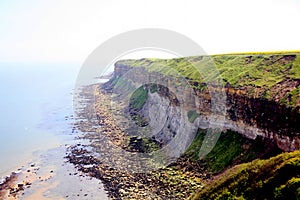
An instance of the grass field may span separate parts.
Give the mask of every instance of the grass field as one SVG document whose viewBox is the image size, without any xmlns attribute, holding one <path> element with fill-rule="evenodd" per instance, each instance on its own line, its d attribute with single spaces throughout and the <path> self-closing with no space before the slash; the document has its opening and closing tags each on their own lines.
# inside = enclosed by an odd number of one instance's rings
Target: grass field
<svg viewBox="0 0 300 200">
<path fill-rule="evenodd" d="M 259 98 L 264 98 L 270 100 L 278 99 L 279 88 L 288 86 L 283 85 L 287 81 L 300 81 L 300 51 L 294 51 L 290 52 L 277 52 L 233 54 L 227 54 L 207 56 L 196 56 L 183 58 L 165 59 L 157 59 L 123 60 L 117 62 L 133 67 L 144 67 L 150 72 L 154 71 L 159 72 L 167 76 L 184 77 L 186 80 L 200 83 L 229 85 L 234 88 L 247 88 L 247 95 L 251 97 L 255 95 L 254 91 L 258 89 L 263 92 L 259 92 Z M 299 96 L 300 86 L 296 86 L 288 89 L 280 101 L 280 103 L 294 108 L 299 106 Z M 203 84 L 197 84 L 195 87 L 201 91 L 203 88 Z"/>
</svg>

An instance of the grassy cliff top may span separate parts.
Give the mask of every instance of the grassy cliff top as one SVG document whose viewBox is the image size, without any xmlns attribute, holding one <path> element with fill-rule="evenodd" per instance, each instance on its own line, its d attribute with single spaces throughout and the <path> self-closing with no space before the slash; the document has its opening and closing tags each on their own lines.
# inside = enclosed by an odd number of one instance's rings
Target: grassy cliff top
<svg viewBox="0 0 300 200">
<path fill-rule="evenodd" d="M 261 87 L 265 86 L 270 87 L 287 79 L 300 79 L 300 52 L 278 52 L 254 53 L 226 54 L 207 56 L 197 56 L 181 58 L 167 59 L 144 58 L 136 60 L 132 59 L 118 61 L 118 63 L 134 67 L 143 67 L 147 68 L 151 71 L 156 71 L 172 75 L 181 75 L 188 79 L 202 82 L 207 80 L 206 75 L 217 75 L 216 73 L 207 71 L 214 71 L 211 69 L 216 69 L 225 83 L 229 83 L 233 86 L 238 86 L 251 85 Z"/>
<path fill-rule="evenodd" d="M 265 98 L 271 100 L 281 101 L 280 103 L 293 107 L 299 106 L 300 80 L 300 51 L 293 51 L 289 52 L 276 52 L 254 53 L 248 53 L 226 54 L 207 56 L 195 56 L 182 58 L 166 59 L 145 58 L 137 60 L 130 59 L 118 61 L 117 64 L 125 65 L 133 67 L 145 67 L 149 72 L 154 71 L 159 72 L 165 75 L 183 77 L 191 81 L 202 83 L 220 83 L 221 79 L 223 84 L 228 84 L 235 88 L 247 88 L 247 95 L 254 97 Z M 253 93 L 253 88 L 259 89 L 258 95 Z M 279 94 L 281 91 L 285 94 Z"/>
</svg>

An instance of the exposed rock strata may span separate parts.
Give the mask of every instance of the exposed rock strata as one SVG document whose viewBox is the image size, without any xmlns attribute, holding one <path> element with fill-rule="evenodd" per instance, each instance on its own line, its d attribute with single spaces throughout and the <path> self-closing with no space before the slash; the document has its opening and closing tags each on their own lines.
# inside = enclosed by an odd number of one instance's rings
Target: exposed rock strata
<svg viewBox="0 0 300 200">
<path fill-rule="evenodd" d="M 300 148 L 300 142 L 299 138 L 300 130 L 300 115 L 299 110 L 290 108 L 280 104 L 278 99 L 284 94 L 278 93 L 277 101 L 270 101 L 266 99 L 248 95 L 249 91 L 254 89 L 247 87 L 235 88 L 228 84 L 221 88 L 216 85 L 210 85 L 202 90 L 196 89 L 187 86 L 192 86 L 199 83 L 195 83 L 185 79 L 163 75 L 157 72 L 150 72 L 143 67 L 130 67 L 117 62 L 115 66 L 114 80 L 121 78 L 129 80 L 132 85 L 136 88 L 149 83 L 155 83 L 160 89 L 154 94 L 149 93 L 149 100 L 145 108 L 155 105 L 166 105 L 165 100 L 166 96 L 171 103 L 168 107 L 160 107 L 160 112 L 167 114 L 168 122 L 165 124 L 168 129 L 169 133 L 162 136 L 158 139 L 168 142 L 171 133 L 179 130 L 178 127 L 189 127 L 189 129 L 202 128 L 210 128 L 219 127 L 236 131 L 244 135 L 249 138 L 254 139 L 258 136 L 260 136 L 272 139 L 277 143 L 278 147 L 286 151 L 293 151 Z M 186 115 L 189 110 L 195 110 L 201 114 L 192 125 L 188 122 Z M 288 81 L 281 84 L 289 91 L 288 87 L 294 87 L 300 84 L 296 81 Z M 157 116 L 156 122 L 152 120 L 152 127 L 160 127 L 162 121 L 161 116 Z M 143 114 L 154 117 L 162 114 L 148 112 Z M 260 93 L 259 88 L 254 88 Z M 184 109 L 176 112 L 176 109 Z"/>
</svg>

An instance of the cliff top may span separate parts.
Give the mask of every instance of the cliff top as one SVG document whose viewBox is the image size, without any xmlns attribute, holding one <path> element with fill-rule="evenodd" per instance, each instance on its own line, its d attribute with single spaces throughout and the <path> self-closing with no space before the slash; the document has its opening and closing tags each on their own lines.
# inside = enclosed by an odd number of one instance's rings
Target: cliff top
<svg viewBox="0 0 300 200">
<path fill-rule="evenodd" d="M 241 53 L 233 54 L 224 54 L 208 56 L 196 56 L 180 58 L 168 59 L 145 58 L 136 60 L 131 59 L 127 60 L 121 60 L 116 63 L 116 66 L 142 67 L 146 68 L 149 72 L 154 71 L 167 75 L 174 76 L 181 76 L 193 82 L 206 83 L 217 80 L 219 76 L 227 86 L 240 90 L 244 90 L 247 96 L 255 98 L 263 98 L 277 102 L 293 108 L 300 107 L 300 51 L 292 51 L 288 52 Z M 202 86 L 198 83 L 198 87 Z"/>
</svg>

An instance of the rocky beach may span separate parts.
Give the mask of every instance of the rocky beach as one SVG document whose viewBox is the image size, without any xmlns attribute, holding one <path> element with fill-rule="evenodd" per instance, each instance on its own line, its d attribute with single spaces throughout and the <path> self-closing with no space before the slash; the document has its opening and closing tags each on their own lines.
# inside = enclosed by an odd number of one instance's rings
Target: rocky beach
<svg viewBox="0 0 300 200">
<path fill-rule="evenodd" d="M 17 170 L 4 178 L 0 185 L 0 195 L 1 199 L 7 199 L 11 200 L 20 199 L 39 199 L 43 200 L 50 199 L 107 199 L 107 195 L 104 191 L 102 183 L 97 179 L 91 177 L 75 169 L 73 165 L 67 162 L 67 161 L 64 157 L 66 152 L 70 145 L 65 145 L 45 152 L 38 157 L 36 157 L 33 161 L 23 165 Z"/>
<path fill-rule="evenodd" d="M 75 165 L 78 170 L 90 176 L 101 180 L 110 198 L 115 199 L 185 199 L 190 196 L 192 192 L 202 187 L 202 183 L 211 176 L 203 167 L 203 163 L 190 161 L 186 158 L 182 157 L 170 166 L 166 166 L 159 169 L 142 173 L 135 173 L 130 170 L 121 170 L 114 166 L 114 162 L 106 161 L 109 157 L 96 155 L 98 145 L 106 145 L 103 141 L 99 142 L 99 139 L 104 136 L 110 139 L 108 141 L 119 147 L 128 150 L 130 145 L 128 142 L 130 137 L 122 128 L 116 125 L 115 120 L 112 116 L 111 105 L 113 101 L 109 92 L 103 85 L 92 85 L 84 88 L 80 94 L 80 98 L 85 99 L 80 102 L 85 102 L 85 107 L 79 113 L 79 120 L 76 126 L 82 134 L 80 138 L 90 141 L 87 145 L 75 145 L 71 147 L 67 157 L 68 160 Z M 122 164 L 130 168 L 130 164 Z M 118 157 L 122 158 L 123 154 Z M 122 159 L 122 162 L 127 161 Z"/>
</svg>

